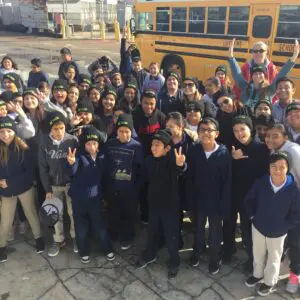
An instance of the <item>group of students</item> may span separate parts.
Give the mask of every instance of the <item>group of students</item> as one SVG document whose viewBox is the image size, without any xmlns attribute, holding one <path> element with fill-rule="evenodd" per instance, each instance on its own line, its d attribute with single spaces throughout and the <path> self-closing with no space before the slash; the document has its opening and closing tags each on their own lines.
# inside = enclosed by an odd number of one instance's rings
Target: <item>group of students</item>
<svg viewBox="0 0 300 300">
<path fill-rule="evenodd" d="M 47 76 L 41 69 L 41 62 L 38 58 L 31 60 L 32 68 L 26 86 L 18 73 L 17 66 L 11 57 L 5 56 L 1 61 L 0 78 L 3 90 L 0 96 L 0 191 L 1 201 L 0 242 L 0 262 L 7 261 L 7 244 L 13 235 L 16 208 L 24 231 L 24 223 L 28 222 L 35 238 L 37 254 L 46 250 L 38 212 L 44 201 L 64 201 L 70 221 L 70 235 L 73 241 L 73 251 L 79 254 L 82 263 L 90 263 L 90 231 L 109 262 L 115 259 L 112 241 L 119 240 L 122 252 L 128 250 L 134 243 L 136 218 L 139 210 L 142 223 L 147 224 L 147 243 L 136 264 L 136 268 L 143 268 L 156 260 L 158 249 L 165 244 L 169 252 L 168 278 L 177 276 L 180 263 L 179 251 L 183 246 L 181 235 L 183 211 L 190 211 L 196 231 L 189 263 L 196 268 L 204 252 L 209 251 L 208 271 L 213 275 L 218 273 L 222 263 L 229 263 L 237 249 L 235 242 L 237 219 L 239 213 L 241 235 L 248 257 L 244 270 L 254 274 L 246 280 L 246 286 L 253 287 L 259 283 L 258 292 L 262 297 L 272 293 L 278 280 L 280 265 L 285 249 L 289 248 L 291 263 L 287 290 L 293 294 L 298 290 L 300 269 L 300 103 L 295 98 L 294 82 L 286 76 L 293 67 L 299 54 L 299 46 L 296 40 L 293 54 L 279 72 L 267 58 L 267 45 L 261 41 L 253 46 L 252 59 L 240 69 L 234 57 L 234 39 L 229 48 L 229 64 L 235 85 L 231 85 L 226 65 L 217 66 L 214 76 L 202 82 L 193 77 L 182 77 L 171 68 L 165 78 L 160 72 L 159 63 L 151 63 L 148 71 L 143 69 L 140 51 L 133 45 L 126 47 L 126 31 L 121 42 L 121 62 L 119 67 L 107 56 L 99 58 L 88 67 L 89 74 L 81 74 L 69 48 L 61 49 L 62 62 L 59 68 L 58 77 L 50 87 Z M 47 250 L 50 257 L 56 257 L 66 244 L 62 213 L 53 226 L 53 239 Z M 207 242 L 204 233 L 207 220 L 209 225 Z"/>
</svg>

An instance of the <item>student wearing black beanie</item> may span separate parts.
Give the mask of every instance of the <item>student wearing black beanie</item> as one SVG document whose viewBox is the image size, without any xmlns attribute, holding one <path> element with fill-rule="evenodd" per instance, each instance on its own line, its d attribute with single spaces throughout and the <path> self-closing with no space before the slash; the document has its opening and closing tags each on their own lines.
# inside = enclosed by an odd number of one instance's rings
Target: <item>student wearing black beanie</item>
<svg viewBox="0 0 300 300">
<path fill-rule="evenodd" d="M 27 144 L 16 135 L 16 125 L 14 121 L 8 117 L 0 117 L 0 148 L 2 154 L 0 158 L 0 195 L 2 202 L 1 208 L 0 235 L 0 262 L 5 262 L 7 259 L 7 250 L 6 246 L 9 232 L 12 226 L 14 218 L 17 201 L 19 200 L 24 210 L 25 216 L 27 217 L 35 239 L 37 253 L 42 253 L 45 247 L 43 239 L 41 237 L 41 231 L 38 217 L 35 205 L 34 189 L 33 187 L 35 163 L 32 158 L 31 152 Z"/>
<path fill-rule="evenodd" d="M 227 261 L 231 260 L 232 256 L 235 251 L 235 236 L 237 217 L 237 213 L 239 213 L 241 225 L 242 237 L 248 256 L 248 260 L 245 265 L 245 269 L 251 272 L 253 267 L 252 241 L 251 234 L 251 223 L 245 211 L 244 204 L 244 200 L 249 190 L 255 181 L 267 172 L 267 164 L 269 155 L 269 151 L 263 143 L 255 141 L 252 137 L 253 124 L 251 118 L 243 115 L 239 115 L 234 118 L 232 123 L 235 140 L 234 144 L 232 147 L 232 179 L 233 181 L 231 215 L 229 219 L 224 220 L 223 226 L 224 232 L 223 243 L 224 241 L 224 248 L 223 259 Z"/>
<path fill-rule="evenodd" d="M 79 77 L 78 81 L 79 89 L 81 91 L 88 91 L 92 83 L 91 80 L 90 76 L 86 74 L 79 74 L 78 79 Z"/>
<path fill-rule="evenodd" d="M 107 168 L 106 173 L 106 188 L 107 192 L 106 197 L 109 207 L 109 229 L 112 236 L 119 239 L 121 243 L 121 250 L 125 251 L 131 247 L 134 236 L 134 228 L 137 210 L 139 192 L 142 181 L 142 170 L 143 158 L 142 147 L 140 143 L 132 138 L 133 123 L 132 116 L 124 113 L 120 115 L 116 123 L 117 133 L 117 137 L 108 141 L 105 148 L 105 156 Z"/>
<path fill-rule="evenodd" d="M 12 73 L 7 73 L 3 75 L 3 86 L 6 91 L 17 92 L 23 92 L 25 86 L 22 79 L 21 79 L 20 75 L 10 72 Z"/>
<path fill-rule="evenodd" d="M 90 262 L 90 255 L 89 234 L 90 228 L 95 236 L 97 243 L 104 252 L 108 261 L 114 260 L 114 255 L 112 245 L 109 239 L 102 209 L 103 205 L 102 200 L 104 193 L 103 188 L 104 158 L 103 152 L 101 149 L 106 140 L 106 134 L 97 130 L 94 126 L 90 125 L 83 129 L 80 138 L 80 147 L 78 151 L 69 149 L 67 158 L 68 164 L 67 170 L 72 179 L 69 193 L 72 198 L 72 202 L 76 239 L 79 254 L 81 258 L 81 262 L 85 264 Z"/>
</svg>

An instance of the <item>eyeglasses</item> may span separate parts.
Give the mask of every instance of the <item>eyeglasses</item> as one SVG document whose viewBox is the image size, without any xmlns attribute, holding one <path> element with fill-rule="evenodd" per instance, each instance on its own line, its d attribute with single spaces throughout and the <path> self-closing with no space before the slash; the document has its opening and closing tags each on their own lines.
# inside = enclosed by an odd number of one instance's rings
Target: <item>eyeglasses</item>
<svg viewBox="0 0 300 300">
<path fill-rule="evenodd" d="M 255 54 L 259 53 L 263 53 L 267 51 L 266 49 L 253 49 L 252 48 L 251 53 L 255 53 Z"/>
<path fill-rule="evenodd" d="M 230 99 L 226 99 L 217 105 L 219 105 L 219 107 L 222 107 L 224 105 L 228 105 L 230 101 L 228 100 Z"/>
<path fill-rule="evenodd" d="M 183 88 L 187 88 L 187 87 L 191 88 L 195 86 L 195 84 L 193 83 L 184 83 L 183 86 Z"/>
<path fill-rule="evenodd" d="M 199 132 L 204 133 L 206 132 L 210 134 L 217 131 L 216 129 L 209 129 L 211 128 L 207 129 L 201 128 L 200 127 Z"/>
</svg>

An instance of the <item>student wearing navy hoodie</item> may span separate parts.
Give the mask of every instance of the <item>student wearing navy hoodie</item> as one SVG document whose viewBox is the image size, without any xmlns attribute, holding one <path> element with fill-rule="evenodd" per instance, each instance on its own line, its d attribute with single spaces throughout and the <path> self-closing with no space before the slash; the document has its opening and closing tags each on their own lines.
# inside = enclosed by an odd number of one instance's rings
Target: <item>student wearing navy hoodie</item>
<svg viewBox="0 0 300 300">
<path fill-rule="evenodd" d="M 300 223 L 300 192 L 292 175 L 289 174 L 289 162 L 288 155 L 283 152 L 272 153 L 269 159 L 269 174 L 258 180 L 250 190 L 245 200 L 245 209 L 252 222 L 253 255 L 254 259 L 253 267 L 254 269 L 253 276 L 249 277 L 245 283 L 249 287 L 253 287 L 260 282 L 263 281 L 257 292 L 261 296 L 266 296 L 273 292 L 278 279 L 280 268 L 281 259 L 288 230 L 293 228 Z"/>
<path fill-rule="evenodd" d="M 198 266 L 200 253 L 205 246 L 205 228 L 207 217 L 209 222 L 209 247 L 210 253 L 209 268 L 209 272 L 214 275 L 219 272 L 221 261 L 219 256 L 221 247 L 222 237 L 222 219 L 228 217 L 230 211 L 231 199 L 231 156 L 226 146 L 217 143 L 216 140 L 219 134 L 219 124 L 214 118 L 205 118 L 199 124 L 198 129 L 199 139 L 200 143 L 195 145 L 190 151 L 188 157 L 187 190 L 189 201 L 192 205 L 196 220 L 196 232 L 193 252 L 190 260 L 191 266 Z"/>
<path fill-rule="evenodd" d="M 68 165 L 67 169 L 69 174 L 72 178 L 70 188 L 68 193 L 72 199 L 73 215 L 75 227 L 76 239 L 78 250 L 82 263 L 90 263 L 90 250 L 88 238 L 90 227 L 96 237 L 98 243 L 103 250 L 108 261 L 114 260 L 115 258 L 108 235 L 106 225 L 102 211 L 103 184 L 102 186 L 104 167 L 104 155 L 99 151 L 106 140 L 106 134 L 99 131 L 92 125 L 87 126 L 89 127 L 84 128 L 79 139 L 80 147 L 79 153 L 76 155 L 76 148 L 73 150 L 69 148 L 67 157 Z"/>
<path fill-rule="evenodd" d="M 39 219 L 36 211 L 33 185 L 34 177 L 35 163 L 32 158 L 28 145 L 16 135 L 16 125 L 13 120 L 6 116 L 0 118 L 0 196 L 2 199 L 0 229 L 0 262 L 5 262 L 7 259 L 7 253 L 6 246 L 9 232 L 13 223 L 17 201 L 19 200 L 33 232 L 36 244 L 36 253 L 43 253 L 45 246 L 41 234 Z"/>
<path fill-rule="evenodd" d="M 113 237 L 119 237 L 121 244 L 121 250 L 126 251 L 131 247 L 134 236 L 134 227 L 137 210 L 138 198 L 141 182 L 141 169 L 143 162 L 143 156 L 142 147 L 140 143 L 132 138 L 133 123 L 131 115 L 127 114 L 121 114 L 118 119 L 116 124 L 117 132 L 117 137 L 109 140 L 105 148 L 106 170 L 106 199 L 108 203 L 109 221 L 109 228 Z"/>
</svg>

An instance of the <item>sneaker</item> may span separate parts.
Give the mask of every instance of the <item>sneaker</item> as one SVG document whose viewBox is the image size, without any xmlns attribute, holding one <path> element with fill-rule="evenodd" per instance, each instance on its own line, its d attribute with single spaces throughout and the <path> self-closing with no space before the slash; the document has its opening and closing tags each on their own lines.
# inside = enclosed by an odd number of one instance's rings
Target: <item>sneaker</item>
<svg viewBox="0 0 300 300">
<path fill-rule="evenodd" d="M 155 256 L 153 259 L 147 261 L 143 259 L 142 258 L 137 261 L 135 265 L 136 269 L 141 269 L 146 267 L 150 264 L 154 263 L 157 259 Z"/>
<path fill-rule="evenodd" d="M 106 255 L 106 259 L 109 261 L 111 261 L 115 260 L 115 256 L 113 252 L 111 252 Z"/>
<path fill-rule="evenodd" d="M 263 296 L 261 297 L 267 296 L 274 292 L 274 290 L 275 290 L 273 286 L 269 286 L 263 283 L 262 283 L 259 288 L 257 292 L 259 294 L 257 295 Z"/>
<path fill-rule="evenodd" d="M 218 273 L 219 273 L 221 264 L 223 263 L 219 260 L 220 261 L 210 261 L 209 264 L 208 269 L 210 274 L 215 275 Z"/>
<path fill-rule="evenodd" d="M 8 237 L 7 241 L 10 242 L 14 241 L 15 237 L 15 230 L 14 226 L 12 226 L 10 231 Z"/>
<path fill-rule="evenodd" d="M 194 267 L 197 267 L 198 266 L 200 261 L 199 260 L 199 256 L 194 250 L 190 258 L 189 259 L 189 264 Z"/>
<path fill-rule="evenodd" d="M 178 273 L 179 269 L 178 266 L 169 266 L 168 271 L 168 279 L 171 279 L 176 277 Z"/>
<path fill-rule="evenodd" d="M 78 249 L 75 237 L 73 240 L 73 251 L 74 253 L 78 253 Z"/>
<path fill-rule="evenodd" d="M 35 240 L 36 244 L 36 252 L 39 254 L 44 252 L 45 248 L 45 243 L 43 238 L 41 237 L 39 238 L 38 238 Z"/>
<path fill-rule="evenodd" d="M 248 287 L 253 287 L 257 285 L 259 283 L 261 283 L 262 279 L 263 278 L 257 278 L 253 276 L 249 277 L 245 282 L 245 285 Z"/>
<path fill-rule="evenodd" d="M 0 250 L 0 262 L 6 262 L 7 260 L 7 251 L 6 247 L 1 247 Z"/>
<path fill-rule="evenodd" d="M 26 221 L 24 222 L 20 222 L 19 227 L 19 233 L 22 235 L 26 233 L 27 229 L 27 222 Z"/>
<path fill-rule="evenodd" d="M 248 259 L 244 264 L 244 272 L 251 274 L 253 274 L 253 261 L 252 259 Z"/>
<path fill-rule="evenodd" d="M 81 257 L 81 263 L 86 264 L 90 263 L 91 259 L 90 261 L 90 256 L 85 256 Z"/>
<path fill-rule="evenodd" d="M 290 272 L 289 280 L 286 286 L 286 291 L 292 294 L 295 294 L 298 290 L 299 284 L 299 280 L 297 275 L 296 275 L 292 272 Z"/>
<path fill-rule="evenodd" d="M 132 246 L 133 245 L 129 243 L 125 243 L 121 245 L 121 250 L 124 251 L 125 251 L 131 248 Z"/>
<path fill-rule="evenodd" d="M 50 246 L 48 250 L 48 256 L 50 257 L 54 257 L 58 255 L 61 249 L 61 248 L 65 246 L 65 242 L 60 242 L 62 243 L 57 242 L 53 242 Z"/>
</svg>

